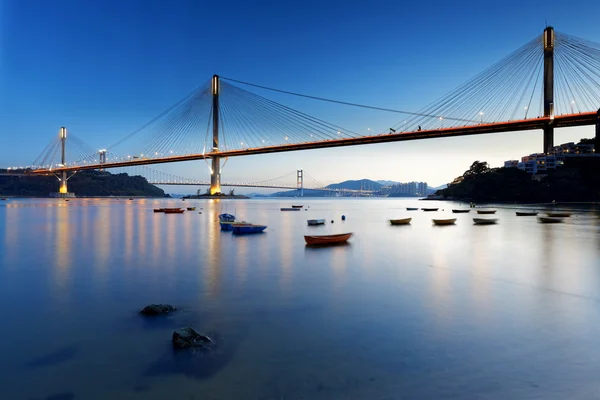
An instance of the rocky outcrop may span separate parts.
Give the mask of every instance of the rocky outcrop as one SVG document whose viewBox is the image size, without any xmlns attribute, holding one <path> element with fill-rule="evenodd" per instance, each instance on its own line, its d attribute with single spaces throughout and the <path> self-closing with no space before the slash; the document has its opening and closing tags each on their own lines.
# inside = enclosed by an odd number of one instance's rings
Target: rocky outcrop
<svg viewBox="0 0 600 400">
<path fill-rule="evenodd" d="M 204 349 L 208 349 L 214 346 L 213 340 L 206 336 L 200 334 L 190 327 L 184 327 L 177 330 L 173 332 L 172 338 L 173 346 L 176 348 L 189 348 Z"/>
<path fill-rule="evenodd" d="M 176 311 L 177 310 L 174 306 L 167 304 L 152 304 L 143 308 L 140 312 L 142 315 L 149 316 L 153 316 L 165 314 Z"/>
</svg>

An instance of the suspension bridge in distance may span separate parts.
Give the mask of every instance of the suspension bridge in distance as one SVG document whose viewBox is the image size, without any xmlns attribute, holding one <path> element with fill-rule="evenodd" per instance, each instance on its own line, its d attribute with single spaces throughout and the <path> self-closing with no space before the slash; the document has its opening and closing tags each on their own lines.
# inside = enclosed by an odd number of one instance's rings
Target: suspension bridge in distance
<svg viewBox="0 0 600 400">
<path fill-rule="evenodd" d="M 219 193 L 221 188 L 221 160 L 231 157 L 359 145 L 530 130 L 543 130 L 543 152 L 549 154 L 554 150 L 554 129 L 577 126 L 596 126 L 596 149 L 600 147 L 600 44 L 554 31 L 551 26 L 542 33 L 500 61 L 441 98 L 415 113 L 346 102 L 289 92 L 215 75 L 212 79 L 175 104 L 157 117 L 111 146 L 98 152 L 86 150 L 80 143 L 75 157 L 66 156 L 66 129 L 61 129 L 58 142 L 54 139 L 28 170 L 30 174 L 56 175 L 60 184 L 60 193 L 67 193 L 68 175 L 85 170 L 117 168 L 197 160 L 210 160 L 210 194 Z M 349 106 L 403 114 L 405 118 L 392 126 L 367 135 L 323 120 L 240 88 L 240 84 L 281 93 Z M 53 161 L 59 149 L 61 155 L 60 162 Z M 203 142 L 200 133 L 204 128 L 206 133 Z"/>
<path fill-rule="evenodd" d="M 346 196 L 361 195 L 370 195 L 374 193 L 374 190 L 364 189 L 357 189 L 335 188 L 329 187 L 321 183 L 301 169 L 300 169 L 281 176 L 257 182 L 222 182 L 221 187 L 260 188 L 271 189 L 296 190 L 301 197 L 304 190 L 319 191 L 331 194 Z M 143 166 L 133 172 L 129 169 L 128 173 L 144 176 L 150 184 L 159 185 L 190 186 L 210 186 L 212 182 L 199 179 L 184 177 L 154 169 L 150 169 Z M 282 182 L 290 179 L 294 175 L 296 179 L 295 185 Z M 305 176 L 310 179 L 311 184 L 305 184 Z"/>
</svg>

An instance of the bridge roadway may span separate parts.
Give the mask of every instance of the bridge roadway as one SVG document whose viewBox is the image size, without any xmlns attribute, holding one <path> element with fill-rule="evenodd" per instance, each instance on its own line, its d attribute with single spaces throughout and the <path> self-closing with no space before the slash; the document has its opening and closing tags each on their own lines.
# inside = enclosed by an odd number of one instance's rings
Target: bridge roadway
<svg viewBox="0 0 600 400">
<path fill-rule="evenodd" d="M 76 171 L 106 168 L 128 167 L 133 166 L 209 159 L 215 156 L 223 157 L 231 157 L 313 149 L 371 144 L 448 137 L 472 135 L 542 129 L 550 123 L 556 128 L 576 126 L 595 125 L 598 117 L 597 112 L 586 112 L 588 113 L 570 114 L 552 117 L 542 117 L 538 118 L 486 124 L 486 123 L 475 125 L 408 132 L 390 133 L 354 138 L 347 138 L 315 142 L 281 145 L 235 150 L 221 151 L 214 153 L 197 154 L 156 158 L 149 158 L 99 164 L 90 164 L 55 168 L 51 171 L 47 169 L 39 169 L 29 172 L 33 174 L 47 174 L 65 171 Z"/>
</svg>

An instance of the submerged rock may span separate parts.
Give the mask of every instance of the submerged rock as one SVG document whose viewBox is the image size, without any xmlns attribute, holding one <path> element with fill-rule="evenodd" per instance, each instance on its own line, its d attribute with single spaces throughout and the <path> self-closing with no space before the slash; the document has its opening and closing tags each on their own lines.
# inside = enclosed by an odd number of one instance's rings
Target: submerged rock
<svg viewBox="0 0 600 400">
<path fill-rule="evenodd" d="M 172 340 L 174 347 L 179 348 L 194 348 L 207 349 L 213 346 L 214 344 L 213 340 L 206 336 L 200 334 L 190 327 L 184 327 L 177 330 L 173 332 Z"/>
<path fill-rule="evenodd" d="M 178 310 L 173 306 L 168 304 L 152 304 L 143 308 L 140 312 L 142 314 L 148 316 L 153 316 L 163 314 L 167 314 L 171 312 Z"/>
</svg>

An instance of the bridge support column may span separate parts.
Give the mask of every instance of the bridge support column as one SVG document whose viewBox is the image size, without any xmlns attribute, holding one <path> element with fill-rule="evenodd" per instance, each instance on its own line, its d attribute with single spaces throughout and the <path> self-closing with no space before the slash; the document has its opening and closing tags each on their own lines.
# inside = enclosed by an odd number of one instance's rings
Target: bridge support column
<svg viewBox="0 0 600 400">
<path fill-rule="evenodd" d="M 212 112 L 213 140 L 212 153 L 218 153 L 219 149 L 219 118 L 220 114 L 219 109 L 219 100 L 220 84 L 218 75 L 213 75 L 212 82 L 212 97 L 213 95 Z M 221 193 L 220 178 L 221 173 L 220 168 L 220 156 L 212 156 L 211 175 L 211 185 L 209 191 L 211 195 L 218 193 Z"/>
<path fill-rule="evenodd" d="M 298 195 L 301 197 L 303 197 L 303 171 L 304 170 L 301 169 L 297 170 L 297 183 Z"/>
<path fill-rule="evenodd" d="M 554 104 L 553 100 L 554 88 L 554 39 L 555 39 L 553 27 L 547 27 L 544 31 L 543 37 L 544 39 L 544 79 L 543 83 L 544 101 L 544 117 L 549 117 L 550 121 L 544 128 L 544 153 L 550 153 L 554 145 L 554 128 L 553 124 L 554 116 Z"/>
<path fill-rule="evenodd" d="M 74 193 L 69 193 L 68 191 L 67 182 L 70 177 L 67 177 L 67 171 L 62 171 L 59 176 L 57 176 L 60 185 L 58 193 L 53 193 L 49 194 L 53 197 L 68 198 L 75 197 Z M 61 141 L 61 166 L 66 167 L 66 143 L 67 131 L 65 127 L 61 127 L 60 130 L 59 137 Z"/>
<path fill-rule="evenodd" d="M 600 108 L 597 112 L 596 124 L 595 133 L 595 141 L 594 146 L 595 144 L 595 150 L 593 151 L 597 154 L 600 154 Z"/>
</svg>

